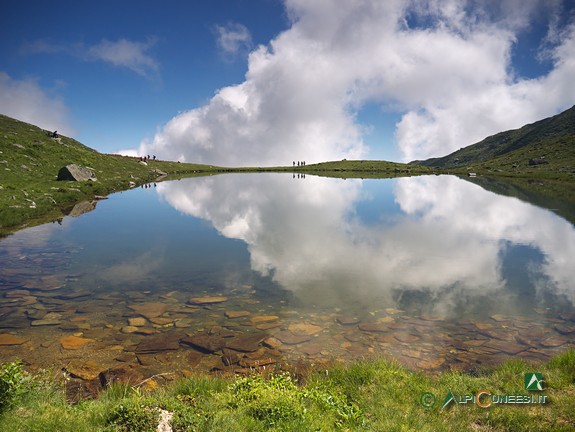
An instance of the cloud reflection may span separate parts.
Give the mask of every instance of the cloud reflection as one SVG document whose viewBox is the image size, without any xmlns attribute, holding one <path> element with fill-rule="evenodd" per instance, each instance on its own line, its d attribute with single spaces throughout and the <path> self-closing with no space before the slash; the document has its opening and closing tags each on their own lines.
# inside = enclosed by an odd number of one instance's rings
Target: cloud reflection
<svg viewBox="0 0 575 432">
<path fill-rule="evenodd" d="M 497 195 L 450 175 L 394 179 L 394 205 L 372 198 L 370 188 L 379 184 L 370 181 L 333 179 L 308 176 L 305 180 L 293 179 L 291 175 L 229 175 L 158 184 L 158 193 L 179 211 L 207 220 L 224 236 L 246 241 L 250 253 L 252 269 L 273 279 L 306 301 L 345 305 L 348 300 L 377 296 L 380 305 L 390 306 L 396 303 L 399 292 L 412 290 L 424 292 L 432 297 L 436 313 L 447 313 L 449 309 L 476 296 L 502 295 L 508 287 L 502 267 L 509 245 L 525 245 L 540 252 L 544 259 L 531 270 L 539 280 L 538 289 L 553 290 L 575 302 L 572 284 L 575 249 L 575 231 L 572 225 L 550 212 L 515 199 Z M 378 223 L 366 223 L 359 206 L 361 202 L 377 213 Z"/>
</svg>

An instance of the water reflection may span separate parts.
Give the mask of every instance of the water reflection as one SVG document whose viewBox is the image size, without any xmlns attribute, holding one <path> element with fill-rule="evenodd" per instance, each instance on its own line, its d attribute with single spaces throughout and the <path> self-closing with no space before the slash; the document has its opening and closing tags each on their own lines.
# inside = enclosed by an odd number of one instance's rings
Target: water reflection
<svg viewBox="0 0 575 432">
<path fill-rule="evenodd" d="M 160 184 L 157 189 L 160 195 L 179 211 L 207 220 L 224 236 L 244 240 L 249 248 L 252 269 L 274 278 L 281 286 L 293 291 L 307 303 L 343 307 L 412 307 L 416 305 L 430 313 L 447 316 L 475 313 L 482 314 L 536 307 L 553 296 L 555 308 L 559 300 L 574 303 L 574 285 L 575 230 L 572 225 L 548 211 L 512 198 L 495 195 L 475 185 L 451 176 L 432 176 L 392 180 L 393 185 L 388 196 L 377 196 L 383 181 L 340 180 L 307 176 L 306 182 L 293 182 L 288 176 L 274 175 L 253 176 L 223 176 Z"/>
<path fill-rule="evenodd" d="M 373 354 L 391 356 L 416 369 L 466 368 L 516 355 L 529 359 L 544 359 L 555 352 L 572 346 L 575 333 L 574 284 L 575 231 L 573 225 L 551 212 L 513 198 L 500 196 L 453 176 L 434 176 L 388 180 L 349 180 L 274 174 L 224 175 L 167 182 L 114 195 L 87 214 L 16 233 L 0 242 L 0 361 L 19 357 L 34 365 L 66 364 L 78 376 L 90 376 L 85 369 L 101 371 L 122 364 L 149 377 L 165 369 L 185 372 L 194 369 L 246 373 L 254 368 L 300 361 L 348 360 Z"/>
</svg>

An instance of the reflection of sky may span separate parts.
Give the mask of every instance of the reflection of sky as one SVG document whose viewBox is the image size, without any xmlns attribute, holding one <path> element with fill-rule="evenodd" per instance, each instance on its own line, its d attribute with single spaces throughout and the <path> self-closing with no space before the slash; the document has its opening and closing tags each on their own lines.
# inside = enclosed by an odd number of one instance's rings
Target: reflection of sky
<svg viewBox="0 0 575 432">
<path fill-rule="evenodd" d="M 449 176 L 431 176 L 385 180 L 334 179 L 309 176 L 302 180 L 289 174 L 256 174 L 230 174 L 159 183 L 156 188 L 131 190 L 99 203 L 96 210 L 76 218 L 64 218 L 62 225 L 50 224 L 18 232 L 0 242 L 0 255 L 15 264 L 29 251 L 60 250 L 68 273 L 81 275 L 87 287 L 151 290 L 157 287 L 186 290 L 211 288 L 227 290 L 258 281 L 269 292 L 269 279 L 294 293 L 303 304 L 348 309 L 351 313 L 390 307 L 424 310 L 435 314 L 472 313 L 527 313 L 524 308 L 556 306 L 560 301 L 571 306 L 575 301 L 573 284 L 575 253 L 575 227 L 553 213 L 516 199 L 493 194 L 474 184 Z"/>
<path fill-rule="evenodd" d="M 265 274 L 272 274 L 275 280 L 300 296 L 319 301 L 317 296 L 337 297 L 343 300 L 365 293 L 378 296 L 383 304 L 390 304 L 399 291 L 425 291 L 436 304 L 436 311 L 472 301 L 473 297 L 497 294 L 498 298 L 521 296 L 530 290 L 519 286 L 529 279 L 531 286 L 530 301 L 537 301 L 542 291 L 559 293 L 574 301 L 574 289 L 570 282 L 574 275 L 575 231 L 572 225 L 550 212 L 509 197 L 498 196 L 468 182 L 449 176 L 434 176 L 388 180 L 347 180 L 312 177 L 300 180 L 288 175 L 228 175 L 159 184 L 158 191 L 177 210 L 207 220 L 224 236 L 245 240 L 249 249 L 252 269 Z M 512 268 L 524 273 L 521 277 L 512 272 Z"/>
</svg>

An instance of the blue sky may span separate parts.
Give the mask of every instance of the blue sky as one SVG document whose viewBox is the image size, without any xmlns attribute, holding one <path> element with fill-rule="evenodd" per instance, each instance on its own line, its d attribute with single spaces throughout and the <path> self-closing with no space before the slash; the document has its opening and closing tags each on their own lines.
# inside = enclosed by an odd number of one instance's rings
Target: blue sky
<svg viewBox="0 0 575 432">
<path fill-rule="evenodd" d="M 332 0 L 97 1 L 51 1 L 9 0 L 3 3 L 0 19 L 0 112 L 48 129 L 57 129 L 100 151 L 158 155 L 163 158 L 226 165 L 290 164 L 292 160 L 317 161 L 344 158 L 379 158 L 402 161 L 443 155 L 497 132 L 516 127 L 557 113 L 575 104 L 575 64 L 574 6 L 572 1 L 502 0 L 469 1 L 349 0 L 344 3 Z"/>
</svg>

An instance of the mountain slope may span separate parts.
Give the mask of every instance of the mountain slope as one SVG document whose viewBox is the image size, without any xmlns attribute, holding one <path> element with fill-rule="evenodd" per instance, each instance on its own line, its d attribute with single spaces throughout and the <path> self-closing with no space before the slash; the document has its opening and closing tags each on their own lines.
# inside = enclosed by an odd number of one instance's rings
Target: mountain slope
<svg viewBox="0 0 575 432">
<path fill-rule="evenodd" d="M 482 164 L 483 169 L 515 170 L 530 167 L 534 169 L 565 172 L 572 172 L 575 168 L 575 105 L 573 107 L 555 116 L 526 125 L 519 129 L 502 132 L 486 138 L 480 142 L 463 148 L 455 152 L 443 157 L 410 162 L 416 164 L 441 168 L 460 168 L 472 165 Z M 546 162 L 539 165 L 530 165 L 529 161 L 534 159 Z"/>
<path fill-rule="evenodd" d="M 176 173 L 187 173 L 209 169 L 206 165 L 188 164 L 155 160 L 147 165 L 139 162 L 138 158 L 102 154 L 68 137 L 60 136 L 56 139 L 49 136 L 49 132 L 38 127 L 0 114 L 0 238 L 20 227 L 56 219 L 64 214 L 78 201 L 93 199 L 95 195 L 104 195 L 150 181 L 158 178 L 159 174 L 156 169 L 169 174 Z M 59 169 L 69 164 L 75 164 L 93 169 L 97 177 L 97 181 L 78 182 L 60 181 L 56 180 Z"/>
</svg>

